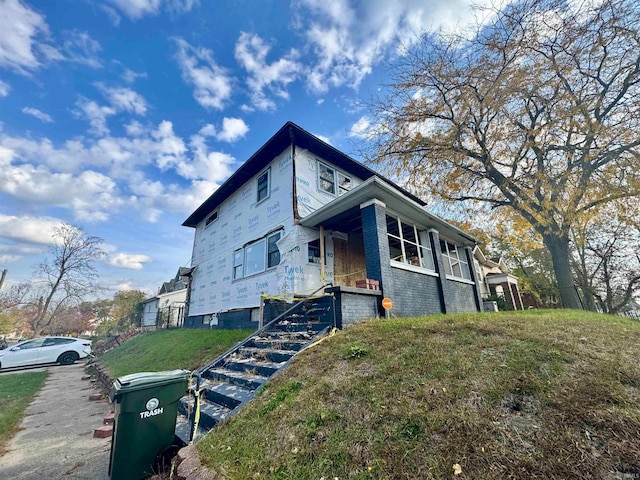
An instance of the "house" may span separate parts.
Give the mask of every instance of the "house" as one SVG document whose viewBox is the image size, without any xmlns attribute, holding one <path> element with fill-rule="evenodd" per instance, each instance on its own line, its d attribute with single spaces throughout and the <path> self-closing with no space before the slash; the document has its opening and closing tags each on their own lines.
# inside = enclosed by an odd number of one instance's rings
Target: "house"
<svg viewBox="0 0 640 480">
<path fill-rule="evenodd" d="M 503 298 L 505 303 L 504 308 L 507 310 L 520 310 L 524 309 L 523 302 L 518 286 L 518 278 L 511 274 L 508 267 L 502 258 L 496 259 L 491 259 L 485 256 L 480 247 L 476 246 L 473 252 L 474 260 L 479 280 L 481 297 L 485 300 Z"/>
<path fill-rule="evenodd" d="M 325 284 L 332 284 L 323 291 L 336 299 L 336 324 L 344 325 L 382 314 L 381 301 L 386 296 L 394 303 L 389 313 L 399 317 L 446 312 L 480 311 L 482 304 L 472 254 L 475 238 L 430 213 L 422 200 L 294 124 L 289 121 L 187 218 L 183 225 L 195 229 L 186 327 L 255 327 L 259 319 L 262 299 L 292 299 L 312 293 Z"/>
<path fill-rule="evenodd" d="M 180 267 L 177 272 L 174 278 L 168 282 L 164 282 L 157 295 L 142 302 L 143 309 L 142 322 L 142 327 L 177 327 L 182 326 L 184 319 L 185 306 L 187 298 L 189 276 L 191 273 L 191 269 L 186 267 Z"/>
</svg>

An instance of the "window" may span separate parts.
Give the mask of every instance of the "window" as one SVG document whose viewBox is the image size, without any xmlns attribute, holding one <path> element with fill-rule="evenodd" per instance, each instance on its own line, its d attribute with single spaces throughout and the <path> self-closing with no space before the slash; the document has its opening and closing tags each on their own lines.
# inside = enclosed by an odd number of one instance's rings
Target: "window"
<svg viewBox="0 0 640 480">
<path fill-rule="evenodd" d="M 337 176 L 338 180 L 339 191 L 339 195 L 342 195 L 350 190 L 352 186 L 352 183 L 351 178 L 346 176 L 341 173 L 338 172 Z"/>
<path fill-rule="evenodd" d="M 239 249 L 235 250 L 233 264 L 233 280 L 238 279 L 262 272 L 269 268 L 279 265 L 280 261 L 280 253 L 277 246 L 277 242 L 281 238 L 282 232 L 277 232 L 268 235 Z"/>
<path fill-rule="evenodd" d="M 320 190 L 330 194 L 340 196 L 352 189 L 352 179 L 349 177 L 318 161 L 318 187 Z M 337 186 L 337 193 L 336 190 L 336 184 Z"/>
<path fill-rule="evenodd" d="M 466 259 L 466 255 L 463 248 L 457 246 L 450 242 L 444 240 L 440 240 L 440 245 L 446 274 L 455 277 L 471 280 L 469 265 Z"/>
<path fill-rule="evenodd" d="M 307 244 L 308 248 L 308 263 L 320 264 L 320 243 L 319 239 L 312 241 Z"/>
<path fill-rule="evenodd" d="M 270 268 L 276 266 L 280 263 L 280 254 L 279 250 L 277 246 L 277 242 L 279 241 L 281 236 L 281 231 L 268 237 L 267 244 L 267 268 Z"/>
<path fill-rule="evenodd" d="M 269 197 L 270 191 L 270 170 L 267 170 L 257 178 L 257 201 L 258 203 L 264 200 Z"/>
<path fill-rule="evenodd" d="M 18 347 L 16 347 L 20 350 L 25 350 L 34 348 L 38 348 L 42 347 L 45 340 L 44 338 L 39 338 L 41 339 L 36 339 L 25 343 Z"/>
<path fill-rule="evenodd" d="M 319 162 L 318 163 L 318 185 L 319 189 L 325 192 L 330 194 L 335 195 L 336 192 L 335 187 L 335 170 Z"/>
<path fill-rule="evenodd" d="M 244 273 L 243 267 L 244 253 L 244 249 L 239 249 L 234 252 L 233 275 L 234 279 L 242 278 Z"/>
<path fill-rule="evenodd" d="M 245 277 L 265 270 L 265 239 L 262 239 L 254 243 L 245 247 Z"/>
<path fill-rule="evenodd" d="M 424 268 L 431 271 L 435 271 L 433 256 L 428 234 L 424 231 L 419 231 L 415 225 L 402 220 L 398 217 L 390 215 L 386 215 L 388 238 L 391 260 L 397 262 Z"/>
<path fill-rule="evenodd" d="M 207 219 L 205 225 L 206 226 L 207 226 L 214 222 L 218 217 L 218 210 L 215 210 Z"/>
</svg>

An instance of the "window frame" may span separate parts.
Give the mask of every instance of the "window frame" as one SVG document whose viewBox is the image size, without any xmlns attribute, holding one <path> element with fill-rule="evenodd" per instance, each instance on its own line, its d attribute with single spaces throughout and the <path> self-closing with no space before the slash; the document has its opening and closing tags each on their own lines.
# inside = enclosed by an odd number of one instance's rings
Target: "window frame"
<svg viewBox="0 0 640 480">
<path fill-rule="evenodd" d="M 205 228 L 206 228 L 213 223 L 218 220 L 219 216 L 219 209 L 215 209 L 207 218 L 205 222 Z M 215 218 L 212 217 L 216 216 L 215 217 Z"/>
<path fill-rule="evenodd" d="M 391 212 L 386 212 L 385 217 L 387 228 L 387 240 L 391 249 L 391 238 L 399 242 L 401 254 L 400 257 L 390 258 L 390 262 L 396 266 L 411 267 L 421 271 L 432 273 L 436 273 L 435 261 L 429 235 L 427 231 L 421 228 L 416 224 L 398 215 Z M 405 237 L 403 225 L 412 228 L 414 241 Z M 389 228 L 389 218 L 395 221 L 398 234 L 390 233 Z M 410 257 L 407 253 L 407 246 L 414 247 L 417 254 Z M 415 264 L 411 259 L 417 259 L 418 264 Z"/>
<path fill-rule="evenodd" d="M 472 282 L 472 277 L 470 267 L 466 257 L 464 246 L 458 245 L 446 239 L 442 238 L 440 240 L 440 248 L 443 261 L 445 268 L 445 273 L 448 278 Z M 462 256 L 460 250 L 460 249 L 462 249 Z"/>
<path fill-rule="evenodd" d="M 317 188 L 320 192 L 337 197 L 341 196 L 350 191 L 353 186 L 353 179 L 351 176 L 341 172 L 334 167 L 327 164 L 316 158 L 317 166 Z M 331 183 L 333 187 L 333 191 L 329 191 L 323 188 L 322 187 L 322 181 L 330 181 L 326 178 L 321 178 L 321 171 L 322 167 L 332 172 L 332 178 Z M 341 184 L 344 180 L 348 180 L 349 188 L 344 188 Z"/>
<path fill-rule="evenodd" d="M 336 182 L 338 189 L 338 196 L 341 196 L 347 193 L 352 189 L 353 183 L 352 177 L 342 173 L 343 172 L 336 171 L 336 177 L 337 181 Z M 345 180 L 349 180 L 349 188 L 347 189 L 343 188 L 342 185 L 341 181 L 341 177 Z"/>
<path fill-rule="evenodd" d="M 317 173 L 317 186 L 318 190 L 324 193 L 329 195 L 336 196 L 337 189 L 336 180 L 336 172 L 335 168 L 328 165 L 324 163 L 317 159 L 317 166 L 318 164 Z M 332 175 L 331 183 L 333 191 L 329 191 L 323 188 L 322 187 L 322 180 L 330 181 L 321 177 L 321 167 L 331 171 L 331 177 Z"/>
<path fill-rule="evenodd" d="M 284 230 L 280 229 L 271 232 L 259 238 L 247 243 L 243 246 L 233 251 L 232 272 L 232 280 L 235 281 L 250 277 L 267 271 L 276 268 L 282 260 L 279 248 L 277 246 L 277 241 L 282 237 Z M 247 249 L 258 245 L 259 243 L 263 243 L 262 251 L 263 267 L 261 270 L 252 271 L 251 273 L 247 273 L 247 267 L 249 264 L 247 254 Z M 269 242 L 273 237 L 278 237 L 274 243 L 276 251 L 269 251 Z M 270 256 L 277 252 L 278 254 L 278 263 L 272 264 Z"/>
<path fill-rule="evenodd" d="M 271 182 L 270 167 L 257 176 L 256 183 L 256 188 L 257 192 L 256 197 L 256 203 L 258 204 L 263 202 L 270 197 L 271 189 Z M 264 197 L 260 198 L 260 179 L 266 176 L 267 177 L 266 192 Z"/>
</svg>

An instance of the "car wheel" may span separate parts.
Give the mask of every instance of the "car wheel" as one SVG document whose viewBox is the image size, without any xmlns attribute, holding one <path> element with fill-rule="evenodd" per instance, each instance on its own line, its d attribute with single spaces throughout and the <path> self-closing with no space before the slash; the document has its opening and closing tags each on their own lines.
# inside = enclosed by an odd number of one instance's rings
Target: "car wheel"
<svg viewBox="0 0 640 480">
<path fill-rule="evenodd" d="M 79 359 L 79 355 L 75 352 L 64 352 L 66 353 L 61 354 L 59 358 L 58 357 L 58 362 L 62 365 L 70 365 L 72 364 Z"/>
</svg>

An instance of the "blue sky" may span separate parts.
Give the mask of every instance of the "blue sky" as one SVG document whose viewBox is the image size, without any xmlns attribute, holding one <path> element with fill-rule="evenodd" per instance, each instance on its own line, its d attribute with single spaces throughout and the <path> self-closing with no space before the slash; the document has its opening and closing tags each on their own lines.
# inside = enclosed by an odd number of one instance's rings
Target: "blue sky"
<svg viewBox="0 0 640 480">
<path fill-rule="evenodd" d="M 190 264 L 193 229 L 180 226 L 184 219 L 288 119 L 347 153 L 353 153 L 353 142 L 368 125 L 367 112 L 360 105 L 389 80 L 386 64 L 422 32 L 458 28 L 472 18 L 467 0 L 290 0 L 0 0 L 0 211 L 0 269 L 9 269 L 8 284 L 30 280 L 33 267 L 45 256 L 53 228 L 62 221 L 83 227 L 87 233 L 103 238 L 107 255 L 98 267 L 107 296 L 120 289 L 140 289 L 152 294 L 182 266 Z"/>
</svg>

